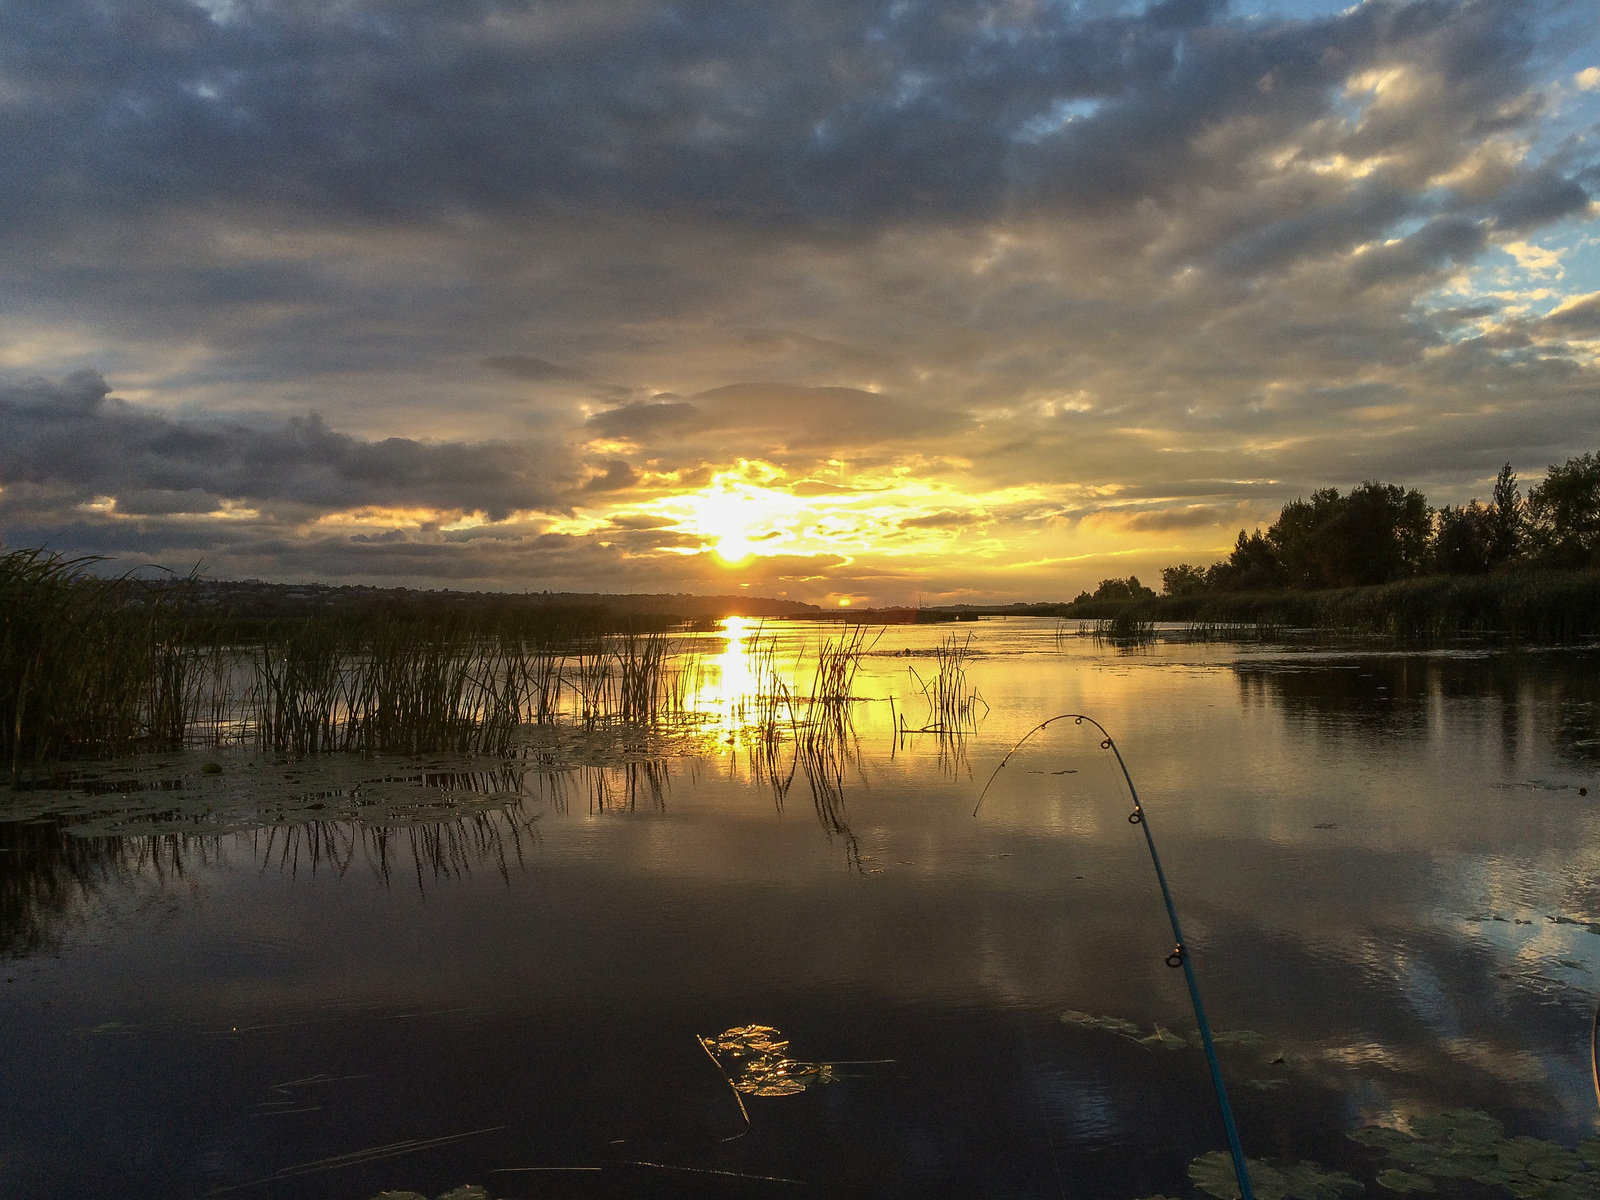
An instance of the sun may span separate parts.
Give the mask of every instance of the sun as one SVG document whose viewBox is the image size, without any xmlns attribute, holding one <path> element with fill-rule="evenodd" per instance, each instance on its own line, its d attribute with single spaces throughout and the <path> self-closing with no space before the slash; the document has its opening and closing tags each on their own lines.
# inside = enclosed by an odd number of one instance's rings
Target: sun
<svg viewBox="0 0 1600 1200">
<path fill-rule="evenodd" d="M 786 492 L 725 478 L 708 491 L 676 497 L 677 505 L 684 509 L 683 523 L 711 544 L 717 557 L 729 565 L 741 563 L 764 550 L 769 553 L 789 538 L 790 524 L 795 514 L 796 499 Z"/>
</svg>

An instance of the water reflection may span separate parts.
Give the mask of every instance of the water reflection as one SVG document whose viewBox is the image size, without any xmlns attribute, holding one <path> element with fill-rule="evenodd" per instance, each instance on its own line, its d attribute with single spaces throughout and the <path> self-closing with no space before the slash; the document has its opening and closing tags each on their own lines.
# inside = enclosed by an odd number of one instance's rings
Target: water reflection
<svg viewBox="0 0 1600 1200">
<path fill-rule="evenodd" d="M 1131 759 L 1191 941 L 1247 1150 L 1277 1164 L 1315 1160 L 1376 1188 L 1387 1159 L 1345 1136 L 1371 1119 L 1402 1126 L 1447 1108 L 1484 1107 L 1512 1132 L 1576 1143 L 1593 1130 L 1585 1042 L 1600 969 L 1600 812 L 1576 791 L 1595 763 L 1596 656 L 1399 654 L 1370 649 L 1158 644 L 1132 656 L 1019 623 L 980 632 L 971 676 L 996 703 L 981 727 L 933 729 L 907 658 L 930 680 L 938 632 L 893 631 L 915 655 L 867 659 L 857 694 L 895 695 L 899 720 L 864 703 L 797 705 L 772 722 L 755 700 L 792 680 L 799 638 L 750 625 L 716 648 L 694 693 L 715 709 L 716 738 L 694 753 L 636 729 L 539 730 L 516 760 L 225 761 L 221 775 L 200 776 L 197 758 L 98 768 L 82 789 L 9 795 L 34 818 L 0 825 L 0 946 L 33 959 L 6 991 L 0 1087 L 33 1101 L 15 1112 L 0 1192 L 25 1196 L 201 1194 L 355 1149 L 473 1128 L 499 1131 L 390 1172 L 362 1169 L 285 1196 L 366 1196 L 403 1186 L 431 1195 L 502 1169 L 588 1164 L 590 1195 L 641 1194 L 640 1160 L 685 1168 L 687 1184 L 802 1178 L 818 1196 L 1191 1195 L 1188 1164 L 1222 1144 L 1180 978 L 1161 964 L 1171 945 L 1157 888 L 1107 755 L 1085 731 L 1016 758 L 974 822 L 975 786 L 1035 720 L 1070 709 L 1103 715 Z M 771 1025 L 830 1059 L 897 1058 L 896 1068 L 777 1099 L 750 1094 L 750 1133 L 728 1144 L 729 1093 L 695 1035 Z M 353 1080 L 342 1104 L 264 1115 L 250 1104 L 274 1084 L 321 1076 Z M 159 892 L 159 914 L 102 923 L 112 898 Z"/>
<path fill-rule="evenodd" d="M 59 951 L 68 932 L 90 920 L 105 893 L 127 892 L 146 880 L 158 886 L 182 877 L 191 865 L 215 865 L 220 855 L 215 839 L 203 845 L 170 834 L 134 839 L 75 836 L 64 821 L 0 821 L 0 958 L 20 958 Z"/>
<path fill-rule="evenodd" d="M 1445 718 L 1476 723 L 1509 765 L 1547 742 L 1573 769 L 1591 769 L 1600 764 L 1600 656 L 1591 651 L 1550 651 L 1546 652 L 1344 655 L 1331 659 L 1309 654 L 1283 660 L 1234 663 L 1241 701 L 1246 707 L 1269 705 L 1312 728 L 1389 741 L 1405 741 L 1430 735 Z"/>
</svg>

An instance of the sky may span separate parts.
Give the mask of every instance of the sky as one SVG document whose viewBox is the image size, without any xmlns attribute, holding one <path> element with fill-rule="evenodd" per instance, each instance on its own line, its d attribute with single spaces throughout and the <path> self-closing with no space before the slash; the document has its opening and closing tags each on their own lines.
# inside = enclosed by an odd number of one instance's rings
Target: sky
<svg viewBox="0 0 1600 1200">
<path fill-rule="evenodd" d="M 1421 488 L 1435 505 L 1486 496 L 1503 461 L 1527 482 L 1600 442 L 1600 24 L 1592 0 L 1374 0 L 1350 6 L 1301 0 L 243 0 L 0 0 L 0 542 L 225 577 L 507 591 L 744 592 L 834 606 L 1050 600 L 1177 562 L 1211 563 L 1296 496 L 1373 479 Z"/>
</svg>

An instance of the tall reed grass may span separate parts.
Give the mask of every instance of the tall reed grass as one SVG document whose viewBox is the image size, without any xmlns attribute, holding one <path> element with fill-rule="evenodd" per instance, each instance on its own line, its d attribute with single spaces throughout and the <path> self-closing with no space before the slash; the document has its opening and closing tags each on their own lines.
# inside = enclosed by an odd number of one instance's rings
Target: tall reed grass
<svg viewBox="0 0 1600 1200">
<path fill-rule="evenodd" d="M 569 713 L 589 726 L 613 722 L 655 723 L 681 713 L 687 703 L 686 662 L 674 657 L 675 641 L 661 631 L 597 633 L 588 625 L 566 641 L 523 620 L 515 625 L 478 623 L 457 614 L 306 617 L 253 627 L 249 641 L 230 640 L 228 621 L 188 610 L 186 581 L 154 581 L 93 575 L 94 561 L 23 549 L 0 554 L 0 750 L 14 786 L 27 768 L 71 758 L 233 743 L 294 755 L 336 751 L 413 754 L 449 751 L 502 754 L 511 750 L 520 725 L 551 722 Z"/>
<path fill-rule="evenodd" d="M 199 700 L 201 677 L 192 649 L 182 639 L 183 581 L 150 583 L 129 577 L 101 578 L 88 573 L 94 559 L 69 559 L 40 550 L 0 552 L 0 748 L 14 783 L 24 767 L 57 758 L 179 745 Z"/>
</svg>

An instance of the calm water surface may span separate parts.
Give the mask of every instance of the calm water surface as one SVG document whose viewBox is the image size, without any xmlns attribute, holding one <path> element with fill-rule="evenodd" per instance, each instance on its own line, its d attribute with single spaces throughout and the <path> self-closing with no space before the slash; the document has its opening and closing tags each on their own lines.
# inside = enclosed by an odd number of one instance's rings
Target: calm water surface
<svg viewBox="0 0 1600 1200">
<path fill-rule="evenodd" d="M 434 1195 L 470 1182 L 497 1196 L 1188 1197 L 1190 1160 L 1225 1143 L 1180 974 L 1163 965 L 1172 941 L 1128 798 L 1097 738 L 1063 721 L 1013 758 L 973 817 L 979 791 L 1009 747 L 1040 720 L 1069 710 L 1091 713 L 1115 734 L 1144 800 L 1186 928 L 1248 1154 L 1270 1161 L 1314 1160 L 1372 1183 L 1384 1160 L 1344 1136 L 1358 1125 L 1466 1106 L 1491 1112 L 1512 1132 L 1574 1144 L 1597 1131 L 1588 1047 L 1600 962 L 1600 657 L 1593 652 L 1163 643 L 1130 651 L 1057 635 L 1052 621 L 969 624 L 978 727 L 962 739 L 894 732 L 929 720 L 918 686 L 950 626 L 886 629 L 857 676 L 853 738 L 797 760 L 789 738 L 768 752 L 741 714 L 751 628 L 704 640 L 700 703 L 717 718 L 695 738 L 548 736 L 514 767 L 442 759 L 291 763 L 211 751 L 106 767 L 73 788 L 0 794 L 0 1195 L 20 1197 L 369 1197 L 388 1188 Z M 773 1027 L 793 1060 L 837 1065 L 794 1095 L 739 1097 L 698 1038 L 753 1024 Z M 782 624 L 782 671 L 829 630 Z M 1441 1179 L 1443 1194 L 1504 1196 L 1493 1188 Z"/>
</svg>

